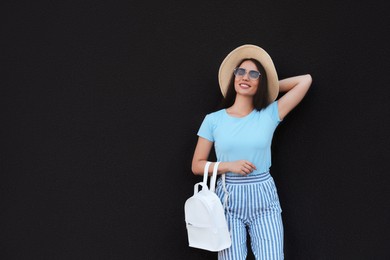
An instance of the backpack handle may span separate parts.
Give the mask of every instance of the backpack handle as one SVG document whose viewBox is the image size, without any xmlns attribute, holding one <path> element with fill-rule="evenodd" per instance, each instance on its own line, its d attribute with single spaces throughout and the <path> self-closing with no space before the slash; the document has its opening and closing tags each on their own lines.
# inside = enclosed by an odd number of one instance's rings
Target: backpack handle
<svg viewBox="0 0 390 260">
<path fill-rule="evenodd" d="M 206 185 L 202 182 L 198 182 L 200 183 L 196 183 L 194 186 L 194 195 L 199 192 L 199 185 L 202 186 L 202 190 L 206 188 L 207 189 L 208 189 L 207 185 Z"/>
<path fill-rule="evenodd" d="M 217 175 L 218 165 L 219 167 L 220 162 L 215 162 L 213 170 L 213 172 L 210 183 L 210 191 L 215 192 L 215 188 Z M 207 161 L 204 170 L 203 182 L 207 187 L 207 180 L 209 167 L 211 163 L 211 162 Z"/>
</svg>

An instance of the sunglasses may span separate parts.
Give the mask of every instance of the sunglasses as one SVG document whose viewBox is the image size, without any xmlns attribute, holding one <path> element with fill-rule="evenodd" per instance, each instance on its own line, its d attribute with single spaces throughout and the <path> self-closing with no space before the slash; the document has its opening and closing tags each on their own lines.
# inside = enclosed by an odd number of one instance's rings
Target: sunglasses
<svg viewBox="0 0 390 260">
<path fill-rule="evenodd" d="M 233 72 L 236 77 L 242 77 L 247 74 L 247 70 L 243 68 L 235 68 Z M 261 75 L 260 72 L 254 70 L 250 70 L 248 73 L 248 75 L 249 79 L 253 80 L 257 80 L 260 76 Z"/>
</svg>

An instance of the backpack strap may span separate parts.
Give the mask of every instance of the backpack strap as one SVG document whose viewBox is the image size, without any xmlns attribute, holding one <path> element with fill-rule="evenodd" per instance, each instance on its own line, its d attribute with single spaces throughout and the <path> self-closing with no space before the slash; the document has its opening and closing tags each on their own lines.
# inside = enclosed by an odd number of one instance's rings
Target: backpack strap
<svg viewBox="0 0 390 260">
<path fill-rule="evenodd" d="M 230 214 L 228 207 L 229 192 L 227 191 L 225 177 L 225 173 L 221 175 L 222 181 L 222 186 L 224 194 L 223 201 L 223 207 L 225 211 L 226 209 L 227 214 L 231 215 Z M 210 191 L 216 192 L 215 191 L 216 180 L 218 167 L 220 163 L 220 162 L 215 162 L 212 178 L 210 184 Z M 212 162 L 207 161 L 205 166 L 204 171 L 203 183 L 198 183 L 200 184 L 204 187 L 202 188 L 208 187 L 207 184 L 207 180 L 209 167 L 211 163 Z"/>
<path fill-rule="evenodd" d="M 225 174 L 222 174 L 222 184 L 224 193 L 224 197 L 223 202 L 224 209 L 227 209 L 228 200 L 229 194 L 228 190 L 227 192 L 225 177 Z M 229 211 L 228 212 L 229 214 Z"/>
<path fill-rule="evenodd" d="M 210 191 L 215 192 L 216 181 L 217 175 L 218 167 L 220 163 L 221 162 L 215 162 L 213 172 L 212 178 L 210 182 Z"/>
<path fill-rule="evenodd" d="M 213 172 L 210 183 L 210 187 L 209 190 L 213 192 L 215 192 L 216 181 L 217 177 L 218 165 L 219 167 L 220 162 L 215 162 L 213 170 Z M 201 185 L 204 187 L 206 186 L 207 188 L 207 182 L 209 167 L 211 163 L 212 162 L 207 161 L 205 165 L 204 170 L 203 183 L 205 186 Z"/>
<path fill-rule="evenodd" d="M 211 163 L 212 162 L 207 161 L 205 165 L 204 170 L 203 182 L 206 186 L 207 188 L 207 183 L 208 173 L 209 167 Z"/>
</svg>

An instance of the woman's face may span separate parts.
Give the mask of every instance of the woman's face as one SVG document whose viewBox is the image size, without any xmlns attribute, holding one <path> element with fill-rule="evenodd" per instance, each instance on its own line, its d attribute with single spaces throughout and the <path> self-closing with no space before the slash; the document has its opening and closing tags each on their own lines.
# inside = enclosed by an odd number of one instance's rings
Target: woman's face
<svg viewBox="0 0 390 260">
<path fill-rule="evenodd" d="M 254 71 L 258 72 L 258 70 L 256 66 L 252 61 L 248 60 L 242 63 L 238 68 L 246 69 L 245 70 L 245 74 L 243 75 L 239 75 L 240 73 L 236 74 L 234 80 L 234 86 L 236 91 L 238 95 L 250 96 L 254 96 L 256 93 L 259 86 L 260 77 L 256 79 L 253 79 L 253 75 L 252 76 L 249 74 L 257 74 L 255 73 L 249 73 L 250 71 Z"/>
</svg>

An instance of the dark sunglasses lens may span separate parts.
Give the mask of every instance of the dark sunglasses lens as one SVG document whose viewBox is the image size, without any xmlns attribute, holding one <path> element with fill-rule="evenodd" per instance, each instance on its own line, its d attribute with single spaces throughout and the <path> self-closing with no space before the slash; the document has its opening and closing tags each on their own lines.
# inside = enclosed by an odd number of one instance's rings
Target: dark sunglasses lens
<svg viewBox="0 0 390 260">
<path fill-rule="evenodd" d="M 237 68 L 234 70 L 234 74 L 237 76 L 241 76 L 245 75 L 246 72 L 245 69 L 241 68 Z"/>
<path fill-rule="evenodd" d="M 251 70 L 249 73 L 249 77 L 253 79 L 258 79 L 260 75 L 261 74 L 257 71 Z"/>
</svg>

